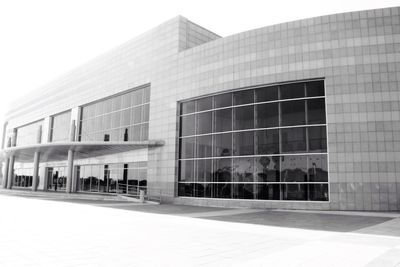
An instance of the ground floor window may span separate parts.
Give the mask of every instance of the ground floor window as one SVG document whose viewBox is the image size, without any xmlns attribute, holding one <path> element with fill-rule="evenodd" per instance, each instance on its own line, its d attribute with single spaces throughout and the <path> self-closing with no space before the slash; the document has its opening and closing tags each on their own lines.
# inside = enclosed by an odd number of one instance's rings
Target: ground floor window
<svg viewBox="0 0 400 267">
<path fill-rule="evenodd" d="M 16 168 L 15 170 L 14 168 L 14 173 L 13 186 L 16 187 L 32 187 L 33 173 L 33 168 Z"/>
<path fill-rule="evenodd" d="M 219 94 L 181 102 L 178 106 L 179 135 L 178 140 L 178 196 L 213 198 L 310 201 L 329 201 L 327 133 L 324 80 L 311 80 L 262 86 Z"/>
<path fill-rule="evenodd" d="M 127 163 L 115 164 L 81 165 L 77 167 L 77 173 L 78 181 L 77 187 L 79 191 L 88 192 L 119 193 L 117 194 L 137 194 L 139 190 L 146 190 L 147 184 L 147 162 L 142 161 L 142 162 Z"/>
<path fill-rule="evenodd" d="M 67 175 L 67 167 L 65 166 L 61 166 L 57 167 L 48 167 L 47 170 L 47 190 L 50 191 L 65 191 L 66 189 Z"/>
</svg>

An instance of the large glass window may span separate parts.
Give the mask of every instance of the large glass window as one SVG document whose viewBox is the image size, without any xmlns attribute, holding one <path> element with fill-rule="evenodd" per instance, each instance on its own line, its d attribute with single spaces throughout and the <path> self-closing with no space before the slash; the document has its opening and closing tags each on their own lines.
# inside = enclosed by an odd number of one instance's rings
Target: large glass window
<svg viewBox="0 0 400 267">
<path fill-rule="evenodd" d="M 69 138 L 71 122 L 71 111 L 67 111 L 67 112 L 62 113 L 51 117 L 50 142 L 61 142 L 70 141 Z M 98 124 L 101 125 L 101 123 Z"/>
<path fill-rule="evenodd" d="M 16 142 L 16 146 L 21 146 L 35 144 L 37 143 L 38 131 L 39 127 L 42 127 L 43 130 L 43 120 L 41 120 L 36 122 L 23 126 L 17 128 Z M 43 138 L 43 133 L 42 136 Z"/>
<path fill-rule="evenodd" d="M 147 162 L 141 161 L 142 162 L 124 163 L 119 164 L 85 165 L 77 166 L 77 178 L 78 176 L 77 187 L 79 191 L 88 192 L 116 193 L 123 194 L 132 194 L 137 195 L 141 189 L 142 190 L 147 191 Z M 182 169 L 186 173 L 180 175 L 182 180 L 191 179 L 190 172 L 186 167 L 190 167 L 185 165 Z"/>
<path fill-rule="evenodd" d="M 82 107 L 80 124 L 79 141 L 141 141 L 148 140 L 149 103 L 150 87 L 144 87 L 123 94 L 99 101 L 95 103 L 86 105 Z M 186 134 L 186 129 L 194 129 L 194 125 L 189 124 L 195 120 L 191 121 L 183 117 L 181 124 L 186 126 L 182 128 L 183 133 Z M 191 108 L 187 107 L 188 111 Z"/>
<path fill-rule="evenodd" d="M 268 86 L 211 96 L 180 103 L 179 151 L 178 195 L 189 197 L 245 199 L 305 201 L 328 201 L 327 139 L 324 85 L 324 81 L 308 81 L 305 82 Z"/>
</svg>

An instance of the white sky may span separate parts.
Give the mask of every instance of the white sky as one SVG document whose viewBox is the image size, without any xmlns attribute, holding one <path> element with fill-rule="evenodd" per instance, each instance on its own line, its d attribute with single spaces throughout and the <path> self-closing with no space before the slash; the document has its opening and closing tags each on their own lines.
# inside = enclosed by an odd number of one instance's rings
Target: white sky
<svg viewBox="0 0 400 267">
<path fill-rule="evenodd" d="M 228 35 L 277 23 L 315 16 L 359 10 L 396 6 L 400 6 L 400 0 L 337 0 L 333 1 L 315 0 L 251 0 L 243 1 L 229 0 L 208 0 L 194 1 L 166 0 L 162 1 L 148 0 L 137 1 L 129 0 L 0 0 L 0 130 L 4 115 L 9 106 L 20 96 L 43 85 L 75 67 L 148 30 L 180 14 L 194 22 L 222 36 Z"/>
</svg>

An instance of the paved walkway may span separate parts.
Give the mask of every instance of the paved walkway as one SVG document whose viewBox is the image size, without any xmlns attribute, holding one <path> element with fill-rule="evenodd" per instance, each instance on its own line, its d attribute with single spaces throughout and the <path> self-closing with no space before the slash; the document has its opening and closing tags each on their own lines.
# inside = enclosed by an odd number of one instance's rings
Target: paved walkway
<svg viewBox="0 0 400 267">
<path fill-rule="evenodd" d="M 144 206 L 133 203 L 121 203 L 102 201 L 53 201 L 35 198 L 28 198 L 0 195 L 1 214 L 0 221 L 0 266 L 119 266 L 400 266 L 400 237 L 390 233 L 389 229 L 398 229 L 399 219 L 374 213 L 368 216 L 290 212 L 284 211 L 236 210 L 166 205 L 150 205 Z M 329 230 L 307 229 L 306 224 L 324 225 L 330 221 Z M 385 235 L 379 234 L 379 230 L 387 230 Z M 346 224 L 354 224 L 351 228 Z"/>
</svg>

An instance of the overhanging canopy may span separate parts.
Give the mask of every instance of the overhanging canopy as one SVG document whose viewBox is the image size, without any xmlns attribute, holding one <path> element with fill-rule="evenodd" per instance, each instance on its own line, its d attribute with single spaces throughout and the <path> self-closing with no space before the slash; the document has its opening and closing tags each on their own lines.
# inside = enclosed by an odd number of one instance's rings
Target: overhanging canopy
<svg viewBox="0 0 400 267">
<path fill-rule="evenodd" d="M 74 150 L 74 159 L 81 159 L 125 152 L 145 148 L 156 147 L 164 145 L 164 141 L 160 140 L 150 140 L 148 141 L 108 142 L 68 142 L 37 144 L 25 146 L 7 148 L 1 151 L 1 158 L 3 159 L 9 156 L 15 156 L 15 160 L 19 162 L 33 162 L 34 154 L 36 152 L 40 152 L 40 161 L 42 162 L 67 160 L 68 154 L 68 150 Z"/>
</svg>

